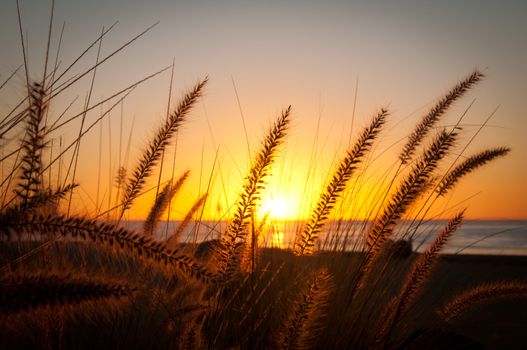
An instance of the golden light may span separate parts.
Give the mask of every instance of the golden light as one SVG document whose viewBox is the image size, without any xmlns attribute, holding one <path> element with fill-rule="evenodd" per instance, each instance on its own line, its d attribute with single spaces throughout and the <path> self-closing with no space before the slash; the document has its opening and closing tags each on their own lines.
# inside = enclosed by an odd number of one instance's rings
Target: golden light
<svg viewBox="0 0 527 350">
<path fill-rule="evenodd" d="M 278 232 L 273 232 L 271 236 L 271 247 L 280 248 L 282 248 L 281 249 L 285 247 L 285 236 L 284 232 L 280 231 L 276 231 Z"/>
<path fill-rule="evenodd" d="M 259 216 L 262 217 L 268 214 L 270 219 L 284 219 L 288 217 L 290 210 L 290 206 L 289 202 L 282 197 L 271 197 L 264 199 L 261 205 L 259 211 Z"/>
</svg>

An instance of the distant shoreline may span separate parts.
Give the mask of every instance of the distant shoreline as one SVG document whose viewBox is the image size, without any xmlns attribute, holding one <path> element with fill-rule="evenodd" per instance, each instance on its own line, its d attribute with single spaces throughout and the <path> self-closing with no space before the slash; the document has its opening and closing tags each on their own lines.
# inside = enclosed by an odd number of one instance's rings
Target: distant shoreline
<svg viewBox="0 0 527 350">
<path fill-rule="evenodd" d="M 453 236 L 442 252 L 446 254 L 477 255 L 522 256 L 527 256 L 527 220 L 466 220 Z M 370 221 L 351 220 L 329 221 L 325 227 L 325 232 L 321 233 L 319 250 L 330 250 L 330 244 L 334 244 L 333 239 L 342 239 L 348 231 L 349 235 L 345 250 L 354 251 L 360 244 L 360 234 L 366 230 Z M 181 242 L 200 242 L 204 240 L 217 239 L 226 228 L 228 221 L 211 221 L 203 220 L 199 225 L 199 232 L 195 233 L 198 224 L 188 225 Z M 279 247 L 286 248 L 292 246 L 296 232 L 302 230 L 304 221 L 277 221 L 271 223 L 268 229 L 268 237 L 262 241 L 264 246 L 269 247 L 277 246 L 272 237 L 272 233 L 281 233 L 283 242 Z M 437 233 L 447 221 L 443 220 L 430 220 L 422 223 L 417 229 L 413 242 L 413 248 L 420 252 L 429 245 Z M 156 235 L 161 240 L 167 235 L 178 225 L 180 221 L 172 221 L 167 225 L 167 221 L 161 221 Z M 396 228 L 396 232 L 413 231 L 415 227 L 409 219 L 401 222 Z M 124 224 L 128 229 L 141 230 L 142 220 L 131 220 Z M 328 232 L 335 237 L 328 237 Z M 392 239 L 399 239 L 395 235 Z"/>
</svg>

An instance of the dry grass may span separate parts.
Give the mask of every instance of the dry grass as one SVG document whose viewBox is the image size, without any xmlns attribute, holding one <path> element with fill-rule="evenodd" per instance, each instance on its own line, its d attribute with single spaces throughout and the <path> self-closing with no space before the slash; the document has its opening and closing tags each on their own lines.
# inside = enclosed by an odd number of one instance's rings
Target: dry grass
<svg viewBox="0 0 527 350">
<path fill-rule="evenodd" d="M 168 207 L 173 198 L 182 186 L 188 177 L 190 172 L 186 171 L 173 185 L 171 181 L 166 184 L 162 191 L 158 195 L 144 223 L 143 227 L 143 231 L 145 235 L 149 236 L 153 235 L 161 217 Z"/>
<path fill-rule="evenodd" d="M 374 141 L 385 123 L 388 112 L 386 109 L 381 109 L 373 119 L 369 125 L 363 130 L 355 144 L 347 153 L 345 157 L 340 163 L 325 190 L 321 195 L 309 220 L 305 227 L 301 236 L 297 238 L 295 245 L 295 254 L 299 256 L 306 254 L 312 254 L 317 238 L 325 223 L 337 200 L 346 187 L 346 185 L 356 170 L 359 164 L 371 148 Z"/>
<path fill-rule="evenodd" d="M 177 228 L 171 236 L 167 240 L 167 244 L 171 244 L 176 245 L 181 239 L 185 230 L 192 221 L 194 216 L 199 209 L 203 207 L 205 203 L 207 198 L 207 193 L 198 198 L 196 201 L 188 211 L 183 219 L 179 224 Z"/>
<path fill-rule="evenodd" d="M 306 290 L 301 293 L 292 308 L 279 339 L 280 348 L 285 349 L 308 349 L 316 347 L 317 341 L 320 335 L 320 328 L 323 323 L 323 319 L 326 315 L 328 305 L 333 287 L 331 274 L 327 270 L 323 269 L 315 272 L 311 282 L 307 286 Z"/>
<path fill-rule="evenodd" d="M 143 188 L 147 179 L 151 174 L 153 169 L 157 164 L 160 159 L 163 152 L 186 118 L 192 107 L 200 97 L 208 79 L 206 78 L 200 82 L 189 92 L 184 97 L 173 112 L 169 114 L 164 124 L 160 126 L 155 136 L 150 142 L 144 152 L 139 162 L 128 181 L 128 183 L 123 196 L 119 218 L 121 219 L 125 211 L 130 208 L 133 202 Z"/>
<path fill-rule="evenodd" d="M 470 310 L 483 303 L 487 303 L 493 301 L 506 298 L 523 298 L 527 297 L 527 286 L 525 283 L 512 281 L 500 281 L 498 282 L 485 284 L 474 287 L 455 296 L 447 303 L 442 307 L 440 313 L 444 320 L 450 323 Z"/>
<path fill-rule="evenodd" d="M 96 279 L 79 276 L 58 275 L 50 273 L 28 274 L 18 273 L 13 275 L 3 276 L 1 280 L 0 311 L 3 315 L 10 315 L 25 312 L 37 311 L 41 308 L 63 306 L 74 306 L 78 304 L 89 302 L 99 302 L 108 299 L 118 300 L 131 295 L 136 290 L 125 282 L 108 281 L 103 279 Z"/>
<path fill-rule="evenodd" d="M 27 89 L 30 91 L 29 100 L 29 108 L 27 109 L 26 124 L 25 130 L 26 134 L 22 140 L 22 152 L 23 152 L 19 174 L 19 182 L 15 190 L 22 207 L 30 206 L 30 202 L 41 195 L 42 175 L 42 153 L 45 146 L 45 141 L 44 137 L 45 133 L 44 119 L 47 108 L 47 94 L 44 87 L 37 83 L 35 83 Z"/>
<path fill-rule="evenodd" d="M 245 244 L 247 234 L 246 229 L 251 219 L 254 219 L 255 212 L 261 193 L 265 187 L 265 178 L 270 175 L 270 167 L 273 162 L 279 147 L 284 141 L 290 122 L 290 116 L 291 108 L 290 106 L 281 113 L 281 115 L 271 128 L 253 162 L 241 194 L 234 214 L 227 231 L 222 239 L 220 248 L 217 251 L 217 256 L 218 275 L 220 279 L 228 279 L 239 267 L 239 247 Z"/>
<path fill-rule="evenodd" d="M 470 156 L 448 173 L 439 184 L 437 190 L 438 195 L 444 195 L 463 177 L 478 168 L 498 157 L 506 156 L 510 152 L 510 148 L 499 147 L 498 148 L 486 150 Z"/>
<path fill-rule="evenodd" d="M 399 157 L 402 163 L 404 164 L 410 161 L 418 145 L 420 145 L 440 118 L 455 101 L 459 99 L 469 90 L 485 76 L 477 70 L 476 70 L 455 86 L 444 96 L 439 100 L 436 104 L 422 119 L 416 126 L 412 133 L 409 135 L 407 143 L 405 144 Z"/>
</svg>

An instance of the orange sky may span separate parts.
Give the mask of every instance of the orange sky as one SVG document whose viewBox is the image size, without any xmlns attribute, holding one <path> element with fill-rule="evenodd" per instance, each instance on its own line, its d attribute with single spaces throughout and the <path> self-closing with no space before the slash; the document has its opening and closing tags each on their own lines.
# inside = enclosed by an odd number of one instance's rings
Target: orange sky
<svg viewBox="0 0 527 350">
<path fill-rule="evenodd" d="M 153 30 L 104 64 L 96 74 L 92 104 L 157 70 L 175 62 L 173 102 L 202 77 L 208 75 L 210 80 L 203 98 L 196 106 L 178 137 L 175 176 L 190 168 L 191 176 L 174 203 L 173 215 L 180 217 L 207 188 L 213 167 L 210 195 L 203 217 L 212 217 L 225 212 L 234 204 L 250 162 L 239 108 L 233 86 L 234 79 L 247 128 L 250 149 L 253 155 L 270 124 L 288 104 L 293 106 L 293 127 L 273 169 L 267 197 L 282 197 L 289 205 L 288 217 L 306 214 L 335 163 L 345 152 L 353 119 L 353 136 L 380 106 L 388 106 L 392 114 L 373 157 L 388 149 L 379 159 L 371 162 L 363 192 L 356 195 L 346 214 L 352 217 L 364 217 L 360 205 L 383 178 L 384 171 L 393 165 L 403 138 L 437 98 L 476 67 L 488 76 L 449 112 L 442 125 L 452 125 L 475 97 L 476 101 L 464 120 L 463 138 L 467 141 L 498 104 L 500 109 L 467 150 L 467 154 L 489 147 L 507 145 L 514 151 L 506 158 L 498 160 L 464 179 L 453 194 L 436 206 L 437 213 L 462 203 L 469 206 L 468 218 L 496 218 L 527 219 L 527 151 L 525 133 L 527 122 L 523 101 L 527 88 L 527 46 L 524 35 L 527 30 L 524 17 L 527 7 L 522 1 L 482 2 L 364 1 L 288 1 L 253 2 L 229 1 L 220 2 L 136 1 L 56 1 L 52 48 L 55 53 L 62 23 L 66 22 L 60 57 L 62 70 L 106 27 L 120 21 L 102 42 L 102 55 L 107 54 L 156 21 L 161 21 Z M 83 186 L 76 194 L 76 212 L 93 212 L 99 169 L 99 144 L 103 149 L 100 168 L 99 205 L 108 206 L 109 175 L 115 176 L 119 159 L 120 109 L 116 109 L 103 124 L 101 143 L 97 126 L 83 140 L 76 180 Z M 138 87 L 124 102 L 121 164 L 127 157 L 129 170 L 135 165 L 138 155 L 165 116 L 171 74 L 167 72 Z M 22 0 L 21 5 L 23 25 L 28 39 L 30 76 L 39 80 L 43 65 L 49 7 L 44 1 Z M 3 49 L 0 53 L 0 81 L 4 80 L 22 61 L 15 1 L 4 1 L 0 6 L 0 25 Z M 81 110 L 90 82 L 88 76 L 58 98 L 52 106 L 52 115 L 57 116 L 78 95 L 69 115 Z M 0 110 L 3 114 L 22 96 L 24 76 L 20 74 L 0 92 Z M 65 144 L 71 142 L 78 132 L 79 122 L 72 122 L 53 135 L 55 148 L 61 135 Z M 129 214 L 131 218 L 145 216 L 155 195 L 152 191 L 139 200 Z M 69 77 L 94 63 L 96 51 L 92 50 L 73 70 Z M 167 180 L 172 172 L 173 146 L 166 155 L 162 179 Z M 133 121 L 134 127 L 129 156 L 125 157 L 126 143 Z M 87 121 L 94 121 L 102 111 L 98 108 L 87 116 Z M 357 79 L 358 87 L 354 121 L 353 110 Z M 158 175 L 157 171 L 149 185 L 155 186 Z"/>
</svg>

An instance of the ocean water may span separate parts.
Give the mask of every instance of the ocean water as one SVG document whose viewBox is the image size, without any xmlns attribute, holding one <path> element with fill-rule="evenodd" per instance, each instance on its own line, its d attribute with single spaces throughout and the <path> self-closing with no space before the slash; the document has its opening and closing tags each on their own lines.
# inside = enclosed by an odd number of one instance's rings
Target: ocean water
<svg viewBox="0 0 527 350">
<path fill-rule="evenodd" d="M 506 221 L 502 220 L 492 221 L 468 220 L 453 234 L 442 252 L 448 254 L 520 255 L 527 255 L 527 221 Z M 317 249 L 359 250 L 363 249 L 365 234 L 368 230 L 370 223 L 365 221 L 342 221 L 338 222 L 330 222 L 320 234 Z M 427 248 L 446 224 L 446 221 L 430 221 L 417 225 L 410 222 L 403 222 L 396 229 L 393 239 L 407 238 L 411 236 L 414 250 L 422 251 Z M 287 222 L 272 222 L 263 234 L 261 245 L 269 247 L 292 248 L 294 243 L 295 235 L 303 229 L 303 222 L 291 221 Z M 227 228 L 227 222 L 204 221 L 199 223 L 193 223 L 186 228 L 181 238 L 182 242 L 198 242 L 218 238 Z M 168 223 L 162 222 L 157 230 L 156 235 L 158 239 L 164 239 L 173 233 L 179 222 Z M 140 229 L 142 222 L 132 221 L 125 224 L 131 229 Z"/>
<path fill-rule="evenodd" d="M 458 231 L 453 234 L 444 251 L 445 253 L 458 254 L 478 254 L 501 255 L 527 255 L 527 221 L 468 221 L 463 224 Z M 433 240 L 433 236 L 429 235 L 424 241 L 425 245 Z M 440 222 L 444 226 L 447 222 Z"/>
</svg>

